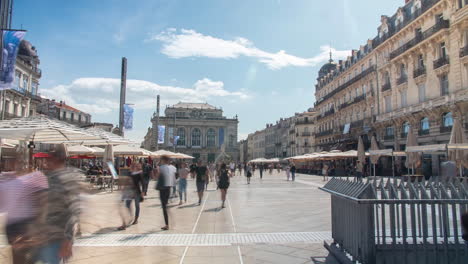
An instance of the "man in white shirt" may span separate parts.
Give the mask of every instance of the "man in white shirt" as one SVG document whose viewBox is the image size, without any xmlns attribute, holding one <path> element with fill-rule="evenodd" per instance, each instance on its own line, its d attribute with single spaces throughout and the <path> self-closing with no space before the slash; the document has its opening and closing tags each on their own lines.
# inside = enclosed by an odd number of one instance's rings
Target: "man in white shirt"
<svg viewBox="0 0 468 264">
<path fill-rule="evenodd" d="M 161 164 L 157 172 L 158 181 L 156 187 L 156 188 L 160 193 L 160 198 L 165 222 L 165 226 L 160 229 L 165 230 L 169 230 L 169 222 L 167 210 L 167 206 L 169 199 L 170 195 L 170 191 L 173 186 L 175 186 L 176 180 L 176 168 L 170 164 L 170 158 L 167 156 L 161 156 Z"/>
</svg>

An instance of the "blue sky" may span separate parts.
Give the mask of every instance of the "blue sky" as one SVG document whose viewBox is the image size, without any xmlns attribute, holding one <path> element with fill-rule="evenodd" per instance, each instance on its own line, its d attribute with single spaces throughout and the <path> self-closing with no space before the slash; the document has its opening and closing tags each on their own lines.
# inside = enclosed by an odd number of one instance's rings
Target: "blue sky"
<svg viewBox="0 0 468 264">
<path fill-rule="evenodd" d="M 368 39 L 376 36 L 381 14 L 392 15 L 405 0 L 330 0 L 326 1 L 310 0 L 201 0 L 197 1 L 181 0 L 86 0 L 74 1 L 52 0 L 45 1 L 27 0 L 15 0 L 13 27 L 28 30 L 26 37 L 38 50 L 43 74 L 40 84 L 40 93 L 44 96 L 61 100 L 92 114 L 94 121 L 118 124 L 118 101 L 121 56 L 128 59 L 128 80 L 127 103 L 135 103 L 134 130 L 126 134 L 134 140 L 141 141 L 150 125 L 150 118 L 155 109 L 156 94 L 160 93 L 162 106 L 184 101 L 206 102 L 224 109 L 224 114 L 229 117 L 239 116 L 239 133 L 241 138 L 279 119 L 305 110 L 314 104 L 314 86 L 319 68 L 327 59 L 330 45 L 336 59 L 345 57 L 351 49 L 356 49 Z"/>
</svg>

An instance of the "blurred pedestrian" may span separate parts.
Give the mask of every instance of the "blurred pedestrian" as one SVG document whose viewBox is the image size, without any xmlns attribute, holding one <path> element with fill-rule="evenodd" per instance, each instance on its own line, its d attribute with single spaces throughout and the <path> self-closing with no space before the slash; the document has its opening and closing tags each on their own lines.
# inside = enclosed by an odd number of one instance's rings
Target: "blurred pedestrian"
<svg viewBox="0 0 468 264">
<path fill-rule="evenodd" d="M 186 163 L 181 163 L 181 165 L 179 169 L 178 168 L 179 180 L 179 194 L 180 200 L 179 205 L 182 205 L 183 201 L 187 202 L 187 190 L 186 192 L 187 186 L 187 180 L 189 172 L 189 170 Z M 185 199 L 182 198 L 185 197 Z"/>
<path fill-rule="evenodd" d="M 122 225 L 116 230 L 124 230 L 132 223 L 133 219 L 132 213 L 131 210 L 131 203 L 135 198 L 136 193 L 135 190 L 133 180 L 128 176 L 122 176 L 119 178 L 119 182 L 120 188 L 122 192 L 121 196 L 121 200 L 123 204 L 123 208 L 122 206 L 119 211 L 121 217 L 122 223 Z M 128 220 L 130 217 L 130 221 Z"/>
<path fill-rule="evenodd" d="M 12 264 L 33 263 L 33 255 L 36 249 L 45 239 L 44 235 L 35 230 L 35 226 L 44 224 L 45 209 L 47 204 L 47 194 L 48 184 L 47 179 L 43 173 L 39 172 L 30 172 L 22 166 L 27 164 L 21 156 L 21 150 L 18 150 L 15 160 L 15 171 L 0 174 L 0 213 L 6 212 L 6 220 L 5 231 L 7 242 L 11 245 L 12 255 Z"/>
<path fill-rule="evenodd" d="M 251 176 L 252 178 L 252 169 L 253 169 L 252 165 L 249 164 L 247 167 L 247 175 L 246 173 L 247 180 L 247 184 L 250 184 Z"/>
<path fill-rule="evenodd" d="M 144 196 L 147 196 L 147 192 L 149 183 L 151 178 L 151 174 L 153 173 L 153 168 L 151 164 L 146 160 L 145 161 L 143 167 L 143 186 L 142 191 Z"/>
<path fill-rule="evenodd" d="M 175 167 L 170 164 L 170 158 L 167 156 L 161 156 L 161 164 L 158 169 L 157 174 L 158 181 L 156 187 L 160 194 L 160 199 L 164 217 L 165 225 L 160 229 L 165 230 L 169 230 L 169 218 L 167 209 L 167 205 L 169 201 L 170 194 L 172 186 L 175 186 L 176 177 L 175 175 L 177 171 Z"/>
<path fill-rule="evenodd" d="M 201 159 L 200 159 L 197 166 L 196 171 L 196 183 L 198 195 L 199 198 L 198 205 L 201 205 L 202 200 L 204 193 L 206 183 L 208 180 L 209 175 L 209 171 L 205 165 L 203 163 Z"/>
<path fill-rule="evenodd" d="M 287 181 L 291 180 L 290 179 L 291 170 L 290 172 L 290 170 L 291 168 L 288 163 L 287 165 L 286 163 L 285 168 L 286 175 L 287 177 Z"/>
<path fill-rule="evenodd" d="M 47 194 L 47 201 L 45 219 L 44 224 L 36 225 L 34 230 L 44 235 L 45 239 L 39 249 L 35 261 L 40 263 L 57 264 L 68 260 L 72 255 L 72 246 L 75 239 L 77 228 L 79 223 L 80 207 L 80 185 L 78 181 L 83 175 L 76 169 L 66 168 L 65 163 L 67 155 L 65 145 L 56 145 L 53 151 L 50 152 L 51 156 L 49 160 L 46 175 L 49 187 Z"/>
<path fill-rule="evenodd" d="M 228 187 L 229 189 L 230 181 L 230 176 L 231 178 L 233 174 L 228 171 L 225 163 L 224 162 L 221 166 L 219 173 L 219 175 L 218 186 L 221 192 L 221 197 L 222 203 L 221 208 L 225 208 L 225 203 Z"/>
<path fill-rule="evenodd" d="M 259 168 L 260 178 L 261 180 L 263 178 L 264 164 L 259 164 Z"/>
<path fill-rule="evenodd" d="M 290 168 L 291 176 L 292 181 L 295 181 L 296 169 L 296 167 L 294 163 L 292 163 Z"/>
</svg>

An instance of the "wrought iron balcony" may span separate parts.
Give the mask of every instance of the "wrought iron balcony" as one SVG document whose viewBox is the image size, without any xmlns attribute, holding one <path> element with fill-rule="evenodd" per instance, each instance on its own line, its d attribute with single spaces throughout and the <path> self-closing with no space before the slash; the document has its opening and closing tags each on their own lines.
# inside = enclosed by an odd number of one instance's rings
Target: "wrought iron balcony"
<svg viewBox="0 0 468 264">
<path fill-rule="evenodd" d="M 449 64 L 449 60 L 448 56 L 443 56 L 445 57 L 442 57 L 434 61 L 433 64 L 434 69 L 436 69 L 448 64 Z"/>
<path fill-rule="evenodd" d="M 323 131 L 315 134 L 316 137 L 320 137 L 330 135 L 334 134 L 333 133 L 333 129 L 331 129 L 329 130 Z"/>
<path fill-rule="evenodd" d="M 417 68 L 413 71 L 413 78 L 416 78 L 425 74 L 426 74 L 426 68 L 423 66 L 421 66 Z"/>
<path fill-rule="evenodd" d="M 420 136 L 429 135 L 429 131 L 430 133 L 429 129 L 425 129 L 425 130 L 420 129 L 418 133 L 419 135 Z"/>
<path fill-rule="evenodd" d="M 447 133 L 451 132 L 452 128 L 452 126 L 441 126 L 440 129 L 440 133 Z"/>
<path fill-rule="evenodd" d="M 391 88 L 391 83 L 389 82 L 387 83 L 386 83 L 382 85 L 382 90 L 381 88 L 382 92 L 392 89 Z"/>
<path fill-rule="evenodd" d="M 384 138 L 384 140 L 394 140 L 395 136 L 393 135 L 385 135 Z"/>
<path fill-rule="evenodd" d="M 424 40 L 427 39 L 441 30 L 449 27 L 450 24 L 448 20 L 439 20 L 434 26 L 423 32 L 418 34 L 412 39 L 401 46 L 392 52 L 390 54 L 390 60 L 391 60 L 397 57 L 418 44 Z"/>
<path fill-rule="evenodd" d="M 318 116 L 317 119 L 318 120 L 322 119 L 335 113 L 335 111 L 333 108 L 327 111 L 322 115 Z"/>
<path fill-rule="evenodd" d="M 460 53 L 459 57 L 461 58 L 466 56 L 467 54 L 468 56 L 468 45 L 460 49 Z"/>
<path fill-rule="evenodd" d="M 300 134 L 304 137 L 312 136 L 311 135 L 311 133 L 309 132 L 302 132 L 302 134 Z"/>
<path fill-rule="evenodd" d="M 357 120 L 359 121 L 355 121 L 350 124 L 350 128 L 362 128 L 364 125 L 364 120 Z"/>
<path fill-rule="evenodd" d="M 319 105 L 325 101 L 346 88 L 351 85 L 358 81 L 369 74 L 375 71 L 377 66 L 373 65 L 351 79 L 345 83 L 344 83 L 338 87 L 328 94 L 321 98 L 316 102 L 314 106 L 318 106 Z"/>
<path fill-rule="evenodd" d="M 397 85 L 400 85 L 407 82 L 407 76 L 405 75 L 403 75 L 397 79 Z"/>
<path fill-rule="evenodd" d="M 390 31 L 386 34 L 381 37 L 378 36 L 372 40 L 372 45 L 374 49 L 381 44 L 398 32 L 410 23 L 412 22 L 432 7 L 436 4 L 442 0 L 428 0 L 426 1 L 421 1 L 422 5 L 420 9 L 416 9 L 413 14 L 409 15 L 405 15 L 405 18 L 403 22 L 398 25 L 395 29 L 390 29 Z"/>
<path fill-rule="evenodd" d="M 406 138 L 408 134 L 409 133 L 402 132 L 400 135 L 401 138 Z"/>
<path fill-rule="evenodd" d="M 314 123 L 313 120 L 298 120 L 294 123 L 296 123 L 296 125 L 308 124 L 312 124 Z"/>
</svg>

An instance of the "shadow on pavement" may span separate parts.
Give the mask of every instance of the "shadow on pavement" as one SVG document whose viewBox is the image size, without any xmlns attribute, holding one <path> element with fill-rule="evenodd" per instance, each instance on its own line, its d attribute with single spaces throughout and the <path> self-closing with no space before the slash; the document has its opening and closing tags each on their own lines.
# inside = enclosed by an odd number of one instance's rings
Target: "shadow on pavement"
<svg viewBox="0 0 468 264">
<path fill-rule="evenodd" d="M 198 205 L 198 203 L 194 203 L 192 204 L 188 204 L 183 206 L 179 206 L 178 209 L 190 208 L 197 207 Z"/>
<path fill-rule="evenodd" d="M 221 208 L 220 207 L 216 207 L 216 208 L 207 209 L 202 212 L 217 212 L 221 211 Z"/>
</svg>

